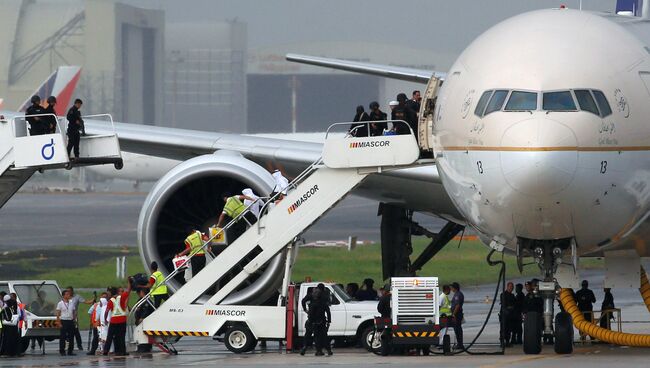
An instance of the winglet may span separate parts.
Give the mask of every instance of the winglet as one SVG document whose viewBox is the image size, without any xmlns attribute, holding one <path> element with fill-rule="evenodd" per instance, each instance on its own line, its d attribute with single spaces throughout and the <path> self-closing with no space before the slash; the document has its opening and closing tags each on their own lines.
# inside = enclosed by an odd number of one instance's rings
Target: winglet
<svg viewBox="0 0 650 368">
<path fill-rule="evenodd" d="M 77 85 L 81 71 L 81 67 L 77 66 L 61 66 L 45 80 L 25 102 L 21 106 L 19 111 L 24 112 L 31 104 L 30 100 L 32 95 L 39 95 L 44 105 L 47 97 L 54 96 L 57 98 L 57 103 L 55 108 L 57 115 L 61 116 L 65 114 Z"/>
<path fill-rule="evenodd" d="M 368 63 L 329 58 L 311 56 L 294 54 L 286 54 L 286 60 L 288 61 L 336 69 L 365 74 L 375 75 L 393 79 L 427 84 L 433 75 L 439 79 L 444 79 L 445 73 L 434 71 L 386 65 Z"/>
</svg>

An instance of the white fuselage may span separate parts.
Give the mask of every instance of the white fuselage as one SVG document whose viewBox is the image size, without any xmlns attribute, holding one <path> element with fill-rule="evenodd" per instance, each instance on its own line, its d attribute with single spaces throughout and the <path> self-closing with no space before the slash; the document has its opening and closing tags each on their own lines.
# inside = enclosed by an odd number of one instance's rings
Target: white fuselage
<svg viewBox="0 0 650 368">
<path fill-rule="evenodd" d="M 435 155 L 443 184 L 457 208 L 486 241 L 495 240 L 514 250 L 519 238 L 541 240 L 574 238 L 581 256 L 618 246 L 633 232 L 650 209 L 650 123 L 650 50 L 630 32 L 606 18 L 586 12 L 558 9 L 525 13 L 498 24 L 478 38 L 462 53 L 451 69 L 439 94 L 434 123 Z M 476 108 L 483 93 L 490 90 L 503 92 L 505 102 Z M 597 101 L 601 91 L 608 103 Z M 514 92 L 520 92 L 509 106 Z"/>
</svg>

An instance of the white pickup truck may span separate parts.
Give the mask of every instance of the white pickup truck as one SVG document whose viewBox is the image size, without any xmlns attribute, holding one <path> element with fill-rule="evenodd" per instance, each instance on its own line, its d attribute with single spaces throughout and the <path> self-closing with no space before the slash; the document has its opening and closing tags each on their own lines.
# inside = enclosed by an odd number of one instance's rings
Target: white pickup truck
<svg viewBox="0 0 650 368">
<path fill-rule="evenodd" d="M 227 348 L 234 353 L 241 353 L 252 351 L 260 340 L 286 340 L 288 332 L 293 334 L 294 339 L 304 337 L 307 314 L 302 308 L 301 301 L 313 288 L 317 287 L 318 282 L 303 283 L 294 289 L 295 293 L 293 300 L 288 300 L 285 306 L 234 306 L 228 305 L 213 307 L 207 314 L 212 321 L 217 322 L 217 336 L 221 336 Z M 329 292 L 331 299 L 331 311 L 332 319 L 328 335 L 331 339 L 349 341 L 359 341 L 366 347 L 370 338 L 368 335 L 373 331 L 374 319 L 378 315 L 377 308 L 377 301 L 353 301 L 350 296 L 336 284 L 324 283 Z"/>
</svg>

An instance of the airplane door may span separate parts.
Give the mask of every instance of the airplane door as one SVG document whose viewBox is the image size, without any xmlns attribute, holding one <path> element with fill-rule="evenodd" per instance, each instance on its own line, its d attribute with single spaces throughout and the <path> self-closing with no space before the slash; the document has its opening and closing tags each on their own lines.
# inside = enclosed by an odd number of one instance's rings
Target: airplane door
<svg viewBox="0 0 650 368">
<path fill-rule="evenodd" d="M 434 113 L 438 90 L 442 82 L 441 80 L 432 76 L 432 77 L 429 81 L 422 99 L 422 102 L 419 113 L 418 130 L 418 140 L 421 151 L 427 151 L 431 152 L 433 149 L 433 133 Z"/>
</svg>

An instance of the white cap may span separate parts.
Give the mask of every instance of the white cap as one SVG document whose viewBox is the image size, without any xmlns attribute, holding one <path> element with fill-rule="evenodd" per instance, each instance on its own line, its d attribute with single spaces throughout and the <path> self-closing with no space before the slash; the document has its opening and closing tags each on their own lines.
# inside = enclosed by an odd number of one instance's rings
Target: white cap
<svg viewBox="0 0 650 368">
<path fill-rule="evenodd" d="M 4 296 L 3 301 L 6 302 L 10 300 L 11 298 L 12 297 L 8 294 Z"/>
<path fill-rule="evenodd" d="M 394 100 L 393 100 L 389 102 L 389 106 L 395 106 L 399 105 L 399 102 L 398 102 Z"/>
</svg>

